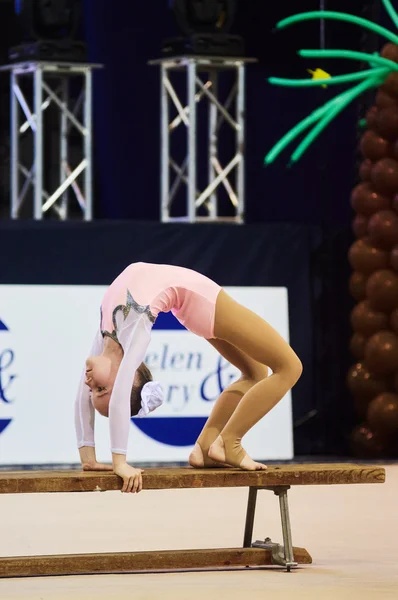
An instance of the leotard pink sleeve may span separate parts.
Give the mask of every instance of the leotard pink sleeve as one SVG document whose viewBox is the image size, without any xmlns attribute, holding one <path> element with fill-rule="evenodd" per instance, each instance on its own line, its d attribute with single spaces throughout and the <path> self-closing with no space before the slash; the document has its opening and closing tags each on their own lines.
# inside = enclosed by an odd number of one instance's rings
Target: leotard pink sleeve
<svg viewBox="0 0 398 600">
<path fill-rule="evenodd" d="M 95 412 L 91 400 L 89 387 L 85 383 L 85 367 L 81 377 L 75 404 L 75 428 L 78 448 L 85 446 L 95 447 L 94 434 L 94 426 Z M 103 348 L 103 339 L 99 330 L 96 335 L 92 346 L 90 355 L 101 355 Z"/>
</svg>

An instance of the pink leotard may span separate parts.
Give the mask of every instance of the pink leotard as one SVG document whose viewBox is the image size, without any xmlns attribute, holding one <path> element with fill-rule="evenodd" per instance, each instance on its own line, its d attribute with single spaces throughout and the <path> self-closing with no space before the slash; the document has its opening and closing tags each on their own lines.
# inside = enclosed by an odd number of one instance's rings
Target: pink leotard
<svg viewBox="0 0 398 600">
<path fill-rule="evenodd" d="M 103 338 L 108 335 L 122 346 L 124 355 L 115 380 L 109 405 L 109 418 L 111 445 L 112 452 L 125 454 L 127 450 L 128 436 L 130 425 L 130 395 L 136 369 L 144 361 L 150 338 L 152 326 L 159 312 L 171 312 L 190 331 L 207 339 L 214 337 L 214 324 L 216 300 L 221 288 L 213 281 L 194 271 L 180 267 L 145 263 L 134 263 L 125 269 L 110 286 L 105 294 L 101 307 L 101 323 L 91 350 L 91 355 L 100 355 L 103 350 Z M 75 405 L 75 423 L 78 447 L 87 446 L 94 446 L 94 411 L 88 386 L 85 385 L 85 369 L 81 378 Z"/>
</svg>

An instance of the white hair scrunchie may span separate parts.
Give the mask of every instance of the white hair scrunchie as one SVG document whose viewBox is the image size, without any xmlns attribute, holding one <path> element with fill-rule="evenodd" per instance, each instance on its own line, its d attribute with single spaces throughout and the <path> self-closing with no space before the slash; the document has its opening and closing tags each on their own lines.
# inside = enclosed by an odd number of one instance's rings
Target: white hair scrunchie
<svg viewBox="0 0 398 600">
<path fill-rule="evenodd" d="M 140 418 L 145 417 L 151 412 L 163 404 L 164 397 L 162 387 L 158 382 L 150 381 L 145 384 L 142 389 L 141 394 L 141 408 L 136 416 Z"/>
</svg>

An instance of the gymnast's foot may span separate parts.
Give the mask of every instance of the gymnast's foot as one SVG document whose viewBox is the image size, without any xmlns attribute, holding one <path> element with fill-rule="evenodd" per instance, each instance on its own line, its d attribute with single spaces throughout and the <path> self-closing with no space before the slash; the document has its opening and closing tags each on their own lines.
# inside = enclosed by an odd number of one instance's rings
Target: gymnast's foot
<svg viewBox="0 0 398 600">
<path fill-rule="evenodd" d="M 209 454 L 202 449 L 197 441 L 189 457 L 189 463 L 191 467 L 198 468 L 221 468 L 229 466 L 216 461 L 211 459 L 208 455 Z"/>
<path fill-rule="evenodd" d="M 243 470 L 263 470 L 267 469 L 267 466 L 261 463 L 256 462 L 252 460 L 239 444 L 240 448 L 237 452 L 234 450 L 237 456 L 244 454 L 242 459 L 238 458 L 236 464 L 235 461 L 230 461 L 226 459 L 226 451 L 224 442 L 222 437 L 220 435 L 211 446 L 208 453 L 209 457 L 215 461 L 222 463 L 226 463 L 231 466 L 240 468 Z"/>
</svg>

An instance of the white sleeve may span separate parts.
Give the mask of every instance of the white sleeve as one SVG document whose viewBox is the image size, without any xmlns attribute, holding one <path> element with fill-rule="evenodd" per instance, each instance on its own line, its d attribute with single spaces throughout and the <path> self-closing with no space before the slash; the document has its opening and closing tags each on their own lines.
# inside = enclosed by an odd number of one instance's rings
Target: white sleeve
<svg viewBox="0 0 398 600">
<path fill-rule="evenodd" d="M 131 417 L 130 396 L 136 370 L 145 359 L 145 355 L 150 341 L 152 325 L 146 314 L 138 316 L 134 315 L 129 324 L 125 321 L 123 329 L 119 336 L 119 340 L 124 350 L 124 355 L 117 374 L 110 401 L 109 408 L 109 418 L 111 449 L 112 453 L 123 454 L 127 454 L 129 431 L 131 424 Z"/>
<path fill-rule="evenodd" d="M 89 387 L 85 383 L 85 367 L 81 377 L 75 404 L 75 428 L 78 448 L 85 446 L 95 447 L 94 434 L 94 424 L 95 412 L 91 400 Z M 90 354 L 92 356 L 101 355 L 103 348 L 103 339 L 99 330 L 95 337 Z"/>
</svg>

